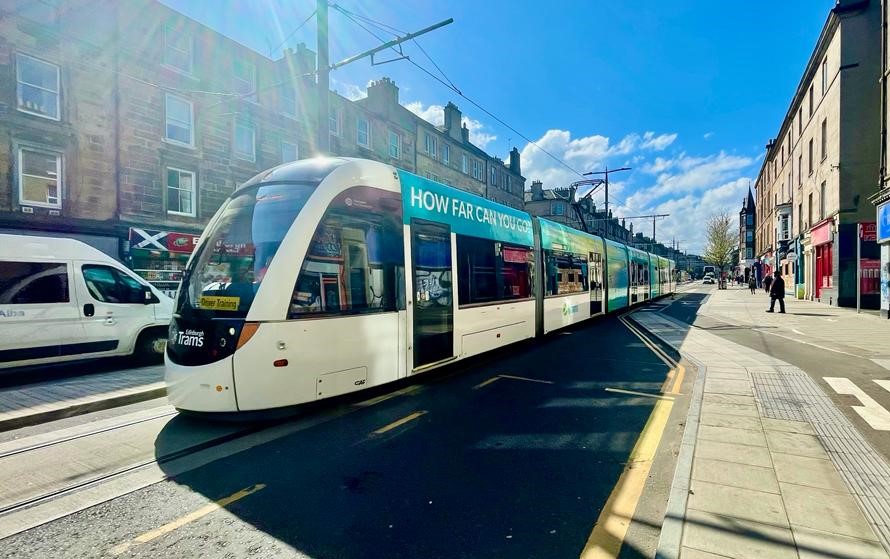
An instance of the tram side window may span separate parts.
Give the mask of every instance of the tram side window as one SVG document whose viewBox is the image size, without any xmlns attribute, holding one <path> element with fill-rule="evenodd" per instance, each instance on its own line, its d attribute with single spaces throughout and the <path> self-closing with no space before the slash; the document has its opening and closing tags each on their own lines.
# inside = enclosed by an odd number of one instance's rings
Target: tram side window
<svg viewBox="0 0 890 559">
<path fill-rule="evenodd" d="M 377 211 L 357 204 L 353 208 L 348 205 L 332 205 L 315 231 L 292 295 L 289 315 L 291 319 L 320 314 L 350 314 L 395 311 L 398 307 L 399 299 L 404 297 L 396 285 L 399 280 L 404 281 L 404 252 L 400 216 L 393 212 Z"/>
<path fill-rule="evenodd" d="M 459 281 L 458 297 L 459 305 L 469 305 L 491 303 L 509 300 L 532 298 L 533 268 L 533 253 L 530 248 L 509 245 L 491 240 L 457 235 L 457 249 Z"/>
<path fill-rule="evenodd" d="M 546 295 L 551 296 L 584 292 L 588 290 L 588 283 L 589 273 L 587 259 L 579 255 L 553 250 L 544 250 L 544 257 L 546 272 Z"/>
</svg>

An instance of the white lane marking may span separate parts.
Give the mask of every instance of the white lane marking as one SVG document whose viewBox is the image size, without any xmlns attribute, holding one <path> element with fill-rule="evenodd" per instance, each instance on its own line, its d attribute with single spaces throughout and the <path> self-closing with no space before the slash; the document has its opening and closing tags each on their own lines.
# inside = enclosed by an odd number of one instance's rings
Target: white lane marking
<svg viewBox="0 0 890 559">
<path fill-rule="evenodd" d="M 796 329 L 793 329 L 792 327 L 792 331 L 800 335 L 805 336 L 806 334 Z"/>
<path fill-rule="evenodd" d="M 831 386 L 838 394 L 855 396 L 864 406 L 850 406 L 874 429 L 884 431 L 890 431 L 890 413 L 847 378 L 837 377 L 823 377 L 823 380 Z M 890 390 L 887 386 L 881 385 L 881 386 Z"/>
<path fill-rule="evenodd" d="M 853 357 L 862 358 L 862 356 L 848 352 L 805 341 L 792 337 L 758 328 L 753 328 L 753 330 L 759 333 L 767 334 L 814 347 L 828 351 Z"/>
<path fill-rule="evenodd" d="M 608 392 L 618 393 L 623 394 L 630 395 L 647 397 L 662 400 L 673 400 L 673 397 L 660 394 L 655 394 L 636 391 L 620 389 L 616 388 L 605 388 L 604 390 Z"/>
<path fill-rule="evenodd" d="M 873 362 L 877 364 L 886 369 L 890 370 L 890 359 L 872 359 Z"/>
<path fill-rule="evenodd" d="M 888 391 L 890 391 L 890 380 L 874 380 L 874 382 L 883 388 Z"/>
</svg>

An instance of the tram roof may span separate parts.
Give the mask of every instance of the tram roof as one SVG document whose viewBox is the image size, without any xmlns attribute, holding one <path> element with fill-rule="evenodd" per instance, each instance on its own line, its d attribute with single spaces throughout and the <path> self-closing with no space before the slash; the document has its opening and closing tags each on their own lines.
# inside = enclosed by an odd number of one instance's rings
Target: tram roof
<svg viewBox="0 0 890 559">
<path fill-rule="evenodd" d="M 236 191 L 253 186 L 260 183 L 283 182 L 319 182 L 340 166 L 356 160 L 352 158 L 336 157 L 316 157 L 282 164 L 262 172 L 256 175 L 241 185 Z"/>
</svg>

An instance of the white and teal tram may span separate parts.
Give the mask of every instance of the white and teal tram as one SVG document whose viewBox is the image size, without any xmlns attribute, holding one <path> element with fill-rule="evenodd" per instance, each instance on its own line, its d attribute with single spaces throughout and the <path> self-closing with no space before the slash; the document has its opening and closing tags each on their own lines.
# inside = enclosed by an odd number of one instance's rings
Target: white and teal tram
<svg viewBox="0 0 890 559">
<path fill-rule="evenodd" d="M 513 209 L 378 162 L 341 158 L 318 158 L 282 165 L 255 176 L 231 195 L 208 224 L 189 263 L 178 294 L 166 351 L 166 376 L 169 400 L 179 409 L 201 412 L 240 412 L 292 406 L 387 383 L 639 303 L 673 291 L 674 262 Z"/>
</svg>

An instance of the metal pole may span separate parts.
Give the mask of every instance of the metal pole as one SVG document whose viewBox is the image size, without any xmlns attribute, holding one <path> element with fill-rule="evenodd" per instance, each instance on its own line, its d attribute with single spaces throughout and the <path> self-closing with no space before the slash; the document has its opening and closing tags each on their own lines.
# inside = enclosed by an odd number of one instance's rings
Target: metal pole
<svg viewBox="0 0 890 559">
<path fill-rule="evenodd" d="M 856 257 L 857 278 L 856 293 L 856 303 L 857 313 L 861 313 L 861 247 L 862 227 L 862 223 L 857 223 L 857 234 Z"/>
<path fill-rule="evenodd" d="M 317 151 L 324 155 L 330 155 L 330 135 L 329 120 L 330 116 L 329 97 L 330 84 L 329 79 L 330 68 L 329 63 L 328 16 L 328 0 L 317 0 L 317 80 L 318 112 Z"/>
</svg>

